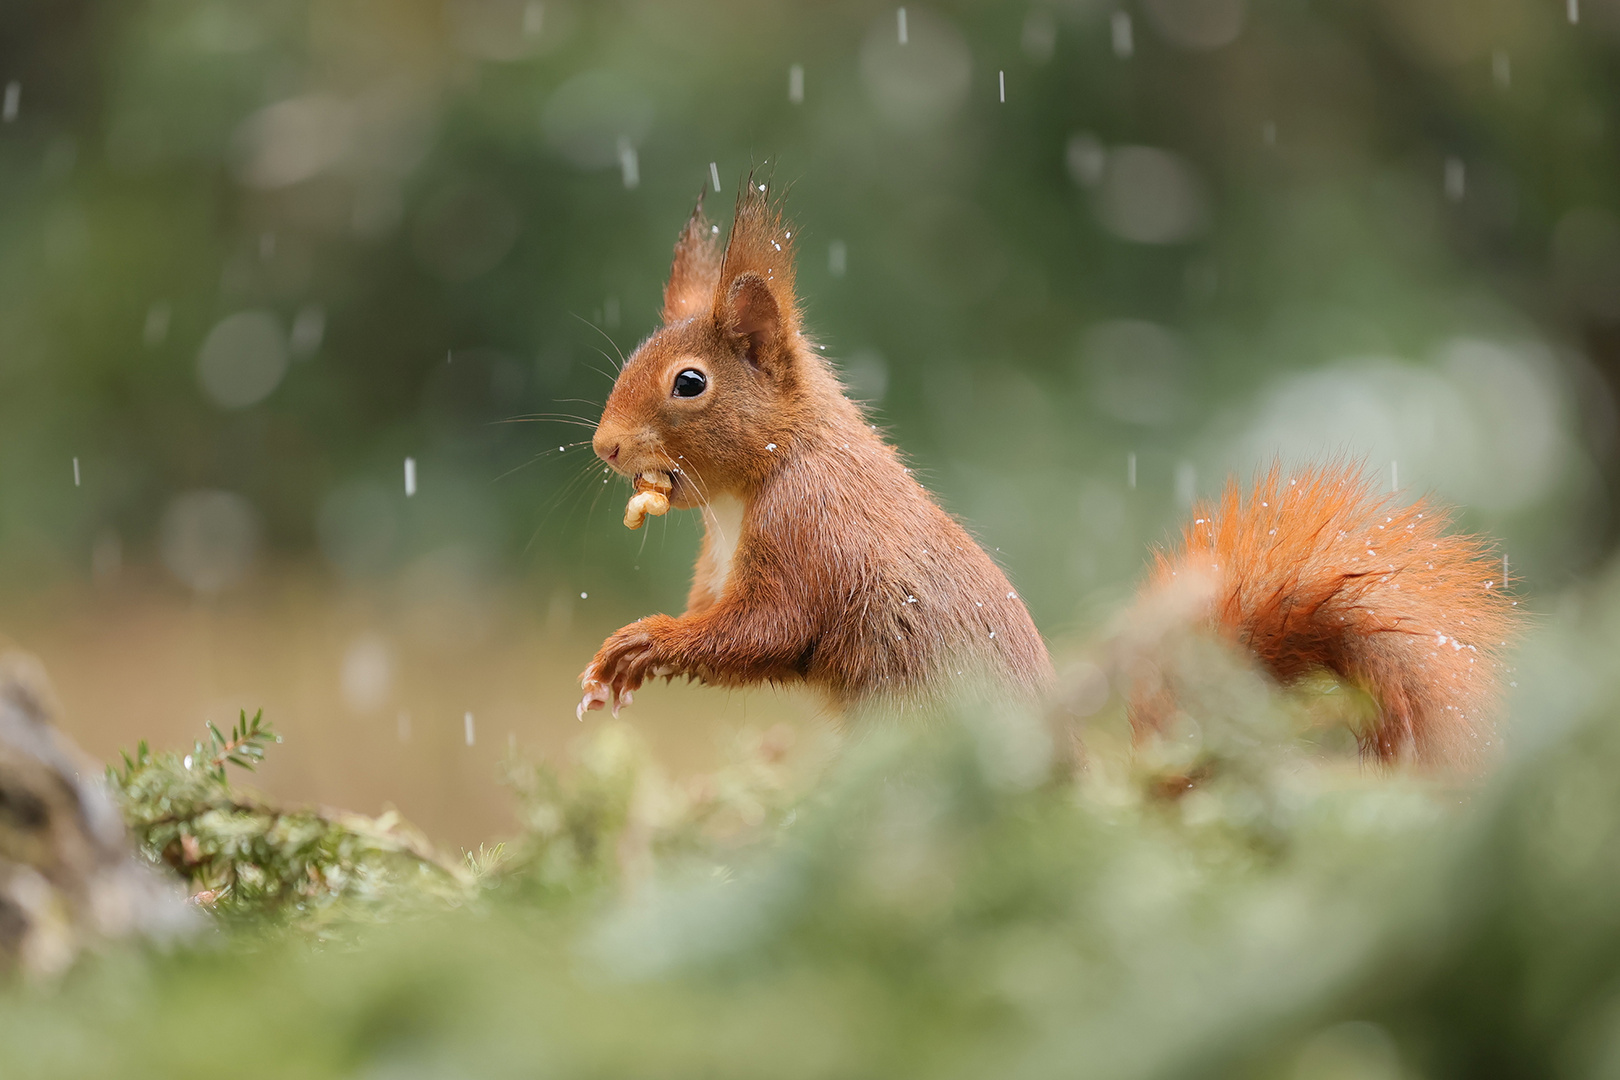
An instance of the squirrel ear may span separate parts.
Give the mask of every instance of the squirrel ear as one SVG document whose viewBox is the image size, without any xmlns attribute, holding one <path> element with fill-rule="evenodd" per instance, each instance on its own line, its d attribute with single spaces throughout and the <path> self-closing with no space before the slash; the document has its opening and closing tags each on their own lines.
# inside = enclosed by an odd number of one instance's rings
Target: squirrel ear
<svg viewBox="0 0 1620 1080">
<path fill-rule="evenodd" d="M 722 326 L 729 334 L 746 339 L 746 356 L 755 367 L 765 367 L 773 354 L 782 326 L 781 310 L 769 286 L 758 274 L 750 272 L 739 276 L 733 281 L 726 298 Z"/>
<path fill-rule="evenodd" d="M 718 239 L 718 230 L 710 224 L 703 212 L 703 192 L 699 193 L 697 202 L 677 242 L 670 276 L 664 294 L 662 320 L 669 324 L 707 313 L 711 308 L 720 275 L 721 254 Z"/>
<path fill-rule="evenodd" d="M 779 205 L 771 201 L 768 184 L 758 184 L 751 173 L 740 194 L 713 301 L 716 323 L 722 332 L 747 338 L 747 358 L 758 367 L 771 367 L 778 359 L 792 356 L 792 342 L 799 331 L 799 317 L 794 292 L 794 247 L 792 226 L 782 220 Z"/>
</svg>

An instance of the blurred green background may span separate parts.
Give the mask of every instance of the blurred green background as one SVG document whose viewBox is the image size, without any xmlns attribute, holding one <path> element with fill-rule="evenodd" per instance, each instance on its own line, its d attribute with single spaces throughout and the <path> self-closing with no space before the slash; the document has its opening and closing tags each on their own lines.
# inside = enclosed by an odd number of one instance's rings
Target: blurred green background
<svg viewBox="0 0 1620 1080">
<path fill-rule="evenodd" d="M 1467 527 L 1496 534 L 1534 607 L 1584 579 L 1615 546 L 1620 485 L 1620 166 L 1612 133 L 1620 111 L 1620 4 L 1610 0 L 1213 0 L 913 5 L 528 0 L 7 0 L 0 21 L 0 631 L 47 656 L 84 742 L 99 754 L 144 735 L 175 743 L 204 717 L 246 706 L 328 740 L 285 766 L 291 790 L 364 804 L 395 798 L 437 832 L 488 833 L 456 816 L 487 787 L 488 760 L 445 764 L 475 712 L 483 748 L 566 735 L 573 676 L 604 632 L 643 613 L 681 606 L 698 527 L 683 514 L 631 535 L 619 523 L 624 490 L 595 469 L 586 441 L 617 359 L 653 328 L 672 241 L 700 189 L 722 221 L 743 174 L 763 167 L 782 185 L 803 238 L 800 280 L 810 328 L 941 497 L 1003 560 L 1049 638 L 1083 637 L 1129 593 L 1145 557 L 1195 496 L 1271 460 L 1355 456 L 1383 483 L 1451 499 Z M 660 692 L 637 703 L 650 722 L 663 706 L 813 715 L 813 705 Z M 343 738 L 413 746 L 368 782 L 332 750 Z"/>
</svg>

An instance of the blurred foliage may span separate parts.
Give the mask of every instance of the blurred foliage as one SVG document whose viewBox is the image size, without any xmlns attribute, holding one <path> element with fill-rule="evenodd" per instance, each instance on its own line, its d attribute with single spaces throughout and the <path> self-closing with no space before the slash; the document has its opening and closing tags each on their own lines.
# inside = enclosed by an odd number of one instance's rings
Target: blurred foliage
<svg viewBox="0 0 1620 1080">
<path fill-rule="evenodd" d="M 644 880 L 656 866 L 697 865 L 721 873 L 727 859 L 750 850 L 771 834 L 791 808 L 804 777 L 788 767 L 787 756 L 794 740 L 790 729 L 779 726 L 764 733 L 743 732 L 731 750 L 729 762 L 717 771 L 677 783 L 665 774 L 629 725 L 606 724 L 582 749 L 575 767 L 565 780 L 554 768 L 513 757 L 505 765 L 505 780 L 517 798 L 522 832 L 517 840 L 503 844 L 495 863 L 502 881 L 543 901 L 583 895 L 598 900 L 601 889 Z"/>
<path fill-rule="evenodd" d="M 16 90 L 0 144 L 0 582 L 17 586 L 157 559 L 202 593 L 230 587 L 259 556 L 320 552 L 342 580 L 520 571 L 553 596 L 635 591 L 638 608 L 678 605 L 693 521 L 669 522 L 676 543 L 621 535 L 573 419 L 593 421 L 616 354 L 651 329 L 671 240 L 700 187 L 723 207 L 746 168 L 769 161 L 805 234 L 802 282 L 812 329 L 932 482 L 1026 581 L 1043 625 L 1067 625 L 1091 593 L 1116 594 L 1189 495 L 1269 457 L 1343 451 L 1469 505 L 1470 523 L 1505 535 L 1519 573 L 1557 583 L 1611 546 L 1618 462 L 1611 386 L 1620 368 L 1620 170 L 1615 145 L 1618 10 L 1613 3 L 1226 0 L 910 5 L 904 46 L 893 6 L 717 0 L 407 0 L 403 2 L 14 0 L 0 14 L 0 80 Z M 420 492 L 407 501 L 399 475 L 404 457 L 416 458 Z"/>
<path fill-rule="evenodd" d="M 246 1076 L 1060 1076 L 1430 1077 L 1607 1075 L 1613 1061 L 1612 982 L 1619 945 L 1612 910 L 1620 805 L 1612 775 L 1620 726 L 1601 708 L 1476 792 L 1474 785 L 1360 769 L 1351 749 L 1320 744 L 1318 709 L 1273 696 L 1257 676 L 1196 650 L 1184 659 L 1210 675 L 1206 693 L 1163 739 L 1130 749 L 1117 710 L 1100 712 L 1087 731 L 1087 766 L 1076 778 L 1053 777 L 1041 763 L 1041 728 L 967 718 L 931 730 L 871 729 L 825 765 L 796 770 L 777 735 L 745 738 L 735 763 L 713 777 L 671 786 L 622 725 L 607 725 L 586 743 L 568 777 L 512 762 L 527 828 L 513 843 L 481 860 L 482 901 L 421 919 L 372 908 L 336 951 L 295 936 L 247 941 L 256 919 L 227 919 L 224 946 L 114 952 L 84 964 L 57 987 L 7 991 L 0 1012 L 0 1056 L 9 1077 L 191 1075 L 230 1070 Z M 1591 649 L 1612 648 L 1615 627 L 1597 619 Z M 211 769 L 191 769 L 180 781 L 219 784 Z"/>
<path fill-rule="evenodd" d="M 148 752 L 114 770 L 147 857 L 162 861 L 161 806 L 179 808 L 201 843 L 210 813 L 234 820 L 235 858 L 274 867 L 301 903 L 214 902 L 221 933 L 166 945 L 104 948 L 55 982 L 0 989 L 0 1067 L 8 1077 L 216 1075 L 224 1065 L 243 1076 L 1014 1076 L 1343 1078 L 1612 1076 L 1620 934 L 1611 899 L 1620 880 L 1620 726 L 1611 656 L 1620 636 L 1620 579 L 1610 577 L 1536 635 L 1512 758 L 1491 778 L 1420 776 L 1362 766 L 1345 728 L 1360 711 L 1324 686 L 1280 696 L 1262 676 L 1198 637 L 1160 642 L 1183 707 L 1161 737 L 1133 745 L 1118 703 L 1093 702 L 1079 771 L 1058 771 L 1044 722 L 968 714 L 929 728 L 871 725 L 834 748 L 791 745 L 782 731 L 740 735 L 731 762 L 710 776 L 672 781 L 625 724 L 595 728 L 566 769 L 508 761 L 523 829 L 468 860 L 466 872 L 398 872 L 370 893 L 344 883 L 367 878 L 373 831 L 314 855 L 279 848 L 275 812 L 226 788 L 218 768 L 266 731 L 247 718 L 193 747 L 192 762 Z M 1129 632 L 1094 657 L 1130 646 Z"/>
<path fill-rule="evenodd" d="M 181 877 L 198 905 L 253 926 L 289 925 L 321 936 L 359 917 L 378 918 L 435 903 L 468 903 L 476 893 L 475 867 L 460 868 L 443 860 L 423 836 L 390 812 L 376 819 L 344 811 L 281 808 L 230 785 L 226 765 L 249 768 L 262 758 L 266 743 L 281 741 L 257 713 L 251 720 L 244 713 L 228 734 L 209 724 L 209 742 L 197 741 L 189 754 L 152 753 L 144 742 L 117 767 L 108 768 L 108 778 L 139 850 L 153 864 L 169 867 Z"/>
<path fill-rule="evenodd" d="M 654 867 L 698 862 L 711 867 L 757 844 L 778 825 L 790 805 L 795 778 L 784 763 L 793 738 L 788 728 L 741 735 L 728 764 L 715 772 L 675 783 L 661 771 L 630 727 L 607 724 L 584 748 L 566 780 L 550 767 L 511 756 L 504 765 L 504 779 L 517 801 L 522 831 L 516 839 L 484 846 L 456 865 L 392 810 L 376 818 L 337 809 L 283 807 L 230 783 L 227 764 L 250 769 L 279 738 L 258 714 L 249 719 L 244 713 L 228 733 L 208 724 L 209 739 L 195 742 L 190 753 L 152 752 L 144 741 L 106 774 L 137 847 L 150 863 L 180 876 L 197 904 L 239 929 L 285 928 L 327 940 L 366 924 L 476 903 L 484 890 L 499 888 L 551 907 L 577 901 L 598 904 L 621 883 L 644 879 Z"/>
</svg>

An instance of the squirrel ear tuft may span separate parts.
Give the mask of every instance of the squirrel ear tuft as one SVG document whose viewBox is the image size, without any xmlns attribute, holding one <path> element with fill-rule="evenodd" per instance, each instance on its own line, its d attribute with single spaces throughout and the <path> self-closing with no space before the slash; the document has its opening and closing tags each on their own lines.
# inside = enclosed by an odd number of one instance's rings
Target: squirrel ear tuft
<svg viewBox="0 0 1620 1080">
<path fill-rule="evenodd" d="M 713 300 L 716 322 L 724 332 L 748 337 L 750 361 L 767 367 L 775 358 L 792 354 L 791 341 L 799 333 L 799 316 L 794 289 L 794 237 L 791 225 L 783 222 L 779 205 L 770 200 L 769 184 L 759 184 L 751 173 L 739 197 Z"/>
<path fill-rule="evenodd" d="M 697 202 L 677 241 L 671 272 L 664 294 L 662 318 L 666 325 L 708 313 L 711 309 L 721 269 L 721 255 L 717 231 L 710 223 L 703 212 L 703 194 L 700 190 Z"/>
</svg>

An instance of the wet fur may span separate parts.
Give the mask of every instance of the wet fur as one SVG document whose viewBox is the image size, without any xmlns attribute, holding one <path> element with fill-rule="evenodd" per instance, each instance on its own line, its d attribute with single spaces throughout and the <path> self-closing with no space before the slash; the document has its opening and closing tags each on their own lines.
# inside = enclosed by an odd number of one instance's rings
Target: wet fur
<svg viewBox="0 0 1620 1080">
<path fill-rule="evenodd" d="M 1337 463 L 1286 476 L 1275 467 L 1258 479 L 1247 497 L 1231 482 L 1218 503 L 1197 506 L 1176 550 L 1158 553 L 1146 594 L 1176 588 L 1181 580 L 1208 578 L 1201 619 L 1253 655 L 1277 681 L 1286 685 L 1322 669 L 1366 690 L 1378 707 L 1374 726 L 1361 734 L 1364 753 L 1386 763 L 1410 757 L 1427 764 L 1467 764 L 1480 760 L 1493 737 L 1490 718 L 1498 697 L 1504 652 L 1518 623 L 1516 606 L 1506 590 L 1499 558 L 1484 539 L 1445 532 L 1449 514 L 1425 499 L 1401 506 L 1393 496 L 1374 494 L 1359 467 Z M 1131 706 L 1138 727 L 1160 727 L 1172 702 L 1139 695 Z"/>
<path fill-rule="evenodd" d="M 712 684 L 805 683 L 824 692 L 839 708 L 928 706 L 967 686 L 989 686 L 997 696 L 1036 701 L 1052 677 L 1047 650 L 1016 592 L 992 560 L 919 484 L 846 394 L 831 366 L 803 335 L 794 284 L 793 237 L 768 193 L 751 180 L 738 203 L 723 257 L 699 203 L 679 240 L 664 303 L 665 324 L 633 353 L 609 397 L 593 444 L 621 475 L 661 468 L 675 477 L 672 506 L 688 509 L 729 494 L 744 506 L 731 567 L 720 596 L 709 585 L 717 536 L 706 537 L 685 614 L 650 616 L 620 630 L 605 642 L 584 678 L 610 689 L 614 704 L 651 674 L 690 675 Z M 669 387 L 685 366 L 699 366 L 710 383 L 699 399 L 674 399 Z"/>
</svg>

